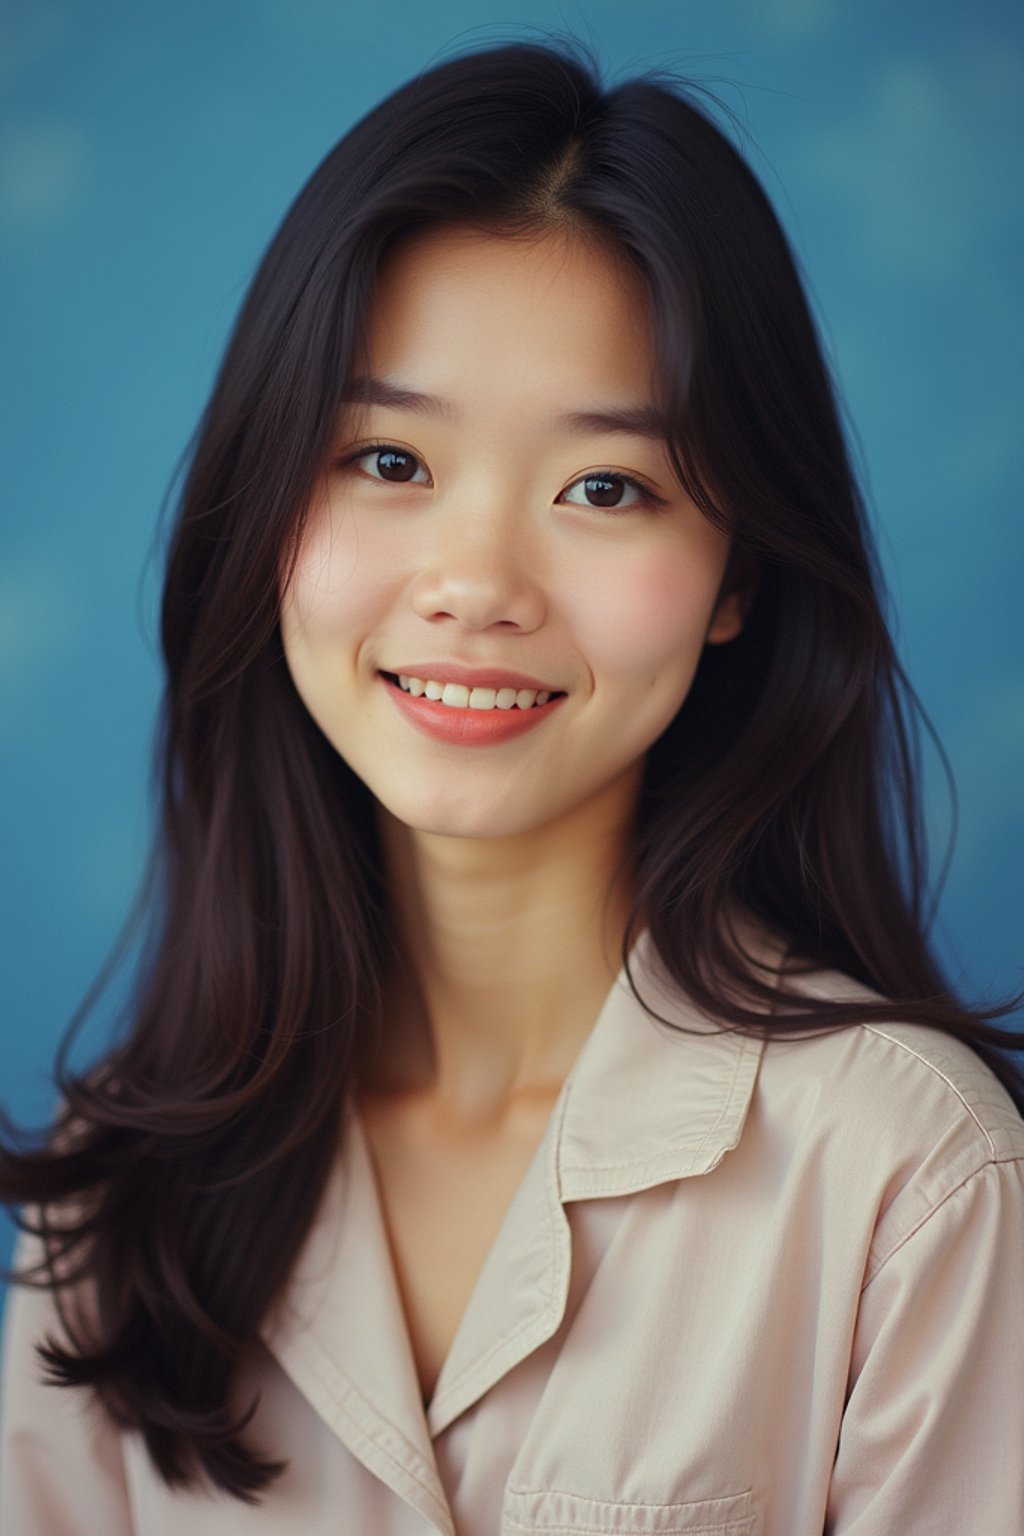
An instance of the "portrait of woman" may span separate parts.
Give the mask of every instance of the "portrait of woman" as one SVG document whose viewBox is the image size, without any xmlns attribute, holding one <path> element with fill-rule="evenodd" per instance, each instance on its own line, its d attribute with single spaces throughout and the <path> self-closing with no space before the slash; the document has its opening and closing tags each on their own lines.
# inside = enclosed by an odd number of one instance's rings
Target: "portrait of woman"
<svg viewBox="0 0 1024 1536">
<path fill-rule="evenodd" d="M 1010 1005 L 974 1006 L 944 976 L 925 935 L 919 797 L 906 683 L 883 612 L 877 562 L 822 349 L 788 242 L 758 179 L 695 88 L 654 71 L 607 84 L 583 47 L 526 42 L 470 50 L 429 66 L 369 111 L 321 162 L 288 211 L 249 287 L 195 438 L 166 565 L 162 604 L 161 819 L 148 881 L 153 925 L 129 1028 L 88 1071 L 57 1070 L 62 1109 L 44 1140 L 4 1131 L 0 1191 L 22 1226 L 5 1320 L 0 1521 L 5 1536 L 180 1536 L 180 1532 L 379 1536 L 685 1532 L 719 1536 L 1012 1535 L 1024 1528 L 1024 1086 Z"/>
</svg>

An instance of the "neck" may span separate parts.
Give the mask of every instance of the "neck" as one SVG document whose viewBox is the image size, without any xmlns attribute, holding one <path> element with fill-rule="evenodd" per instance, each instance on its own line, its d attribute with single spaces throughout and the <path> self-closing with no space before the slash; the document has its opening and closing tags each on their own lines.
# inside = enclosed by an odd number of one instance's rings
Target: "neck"
<svg viewBox="0 0 1024 1536">
<path fill-rule="evenodd" d="M 365 1082 L 369 1092 L 424 1094 L 459 1119 L 479 1121 L 500 1116 L 518 1100 L 556 1093 L 579 1051 L 618 972 L 630 883 L 623 859 L 635 785 L 620 785 L 557 823 L 511 838 L 495 840 L 447 837 L 417 832 L 380 809 L 382 844 L 404 966 L 387 997 L 380 1051 L 367 1068 Z"/>
</svg>

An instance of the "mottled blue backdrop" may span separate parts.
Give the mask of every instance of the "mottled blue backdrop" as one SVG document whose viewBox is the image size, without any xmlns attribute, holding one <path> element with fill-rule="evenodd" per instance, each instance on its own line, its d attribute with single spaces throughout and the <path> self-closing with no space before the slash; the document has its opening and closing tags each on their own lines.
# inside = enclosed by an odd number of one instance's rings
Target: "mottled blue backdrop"
<svg viewBox="0 0 1024 1536">
<path fill-rule="evenodd" d="M 0 302 L 2 341 L 0 617 L 0 804 L 3 813 L 0 1020 L 3 1101 L 21 1118 L 43 1118 L 52 1104 L 46 1074 L 59 1035 L 108 951 L 133 895 L 149 838 L 148 751 L 160 680 L 155 641 L 159 571 L 152 547 L 159 503 L 205 398 L 227 331 L 257 257 L 295 191 L 332 142 L 381 95 L 452 48 L 561 29 L 591 43 L 610 76 L 667 67 L 712 85 L 741 119 L 749 152 L 801 255 L 853 423 L 899 619 L 899 647 L 950 756 L 962 802 L 958 843 L 936 930 L 940 953 L 969 990 L 1003 993 L 1020 982 L 1024 740 L 1021 501 L 1024 382 L 1022 107 L 1024 100 L 1024 14 L 1016 0 L 846 0 L 575 0 L 558 5 L 512 0 L 220 0 L 217 4 L 9 0 L 0 4 Z M 940 845 L 949 831 L 949 805 L 934 759 L 929 769 L 929 818 Z M 90 1022 L 80 1059 L 101 1040 L 117 989 Z"/>
</svg>

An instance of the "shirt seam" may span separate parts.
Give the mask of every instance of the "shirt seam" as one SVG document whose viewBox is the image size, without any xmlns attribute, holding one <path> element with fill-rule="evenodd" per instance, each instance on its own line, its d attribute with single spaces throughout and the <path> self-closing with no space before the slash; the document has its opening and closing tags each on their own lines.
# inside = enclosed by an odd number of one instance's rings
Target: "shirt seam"
<svg viewBox="0 0 1024 1536">
<path fill-rule="evenodd" d="M 713 1496 L 705 1499 L 661 1502 L 649 1501 L 628 1501 L 608 1500 L 579 1494 L 566 1489 L 556 1488 L 546 1485 L 541 1489 L 509 1485 L 506 1492 L 513 1496 L 533 1496 L 539 1493 L 546 1495 L 551 1494 L 571 1498 L 597 1506 L 614 1509 L 679 1509 L 702 1508 L 715 1503 L 723 1504 L 742 1498 L 749 1498 L 754 1490 L 750 1487 L 728 1494 Z"/>
<path fill-rule="evenodd" d="M 688 1522 L 687 1527 L 674 1526 L 665 1529 L 661 1536 L 745 1536 L 752 1531 L 753 1513 L 709 1525 L 704 1523 L 697 1529 Z M 512 1530 L 526 1532 L 542 1532 L 549 1536 L 608 1536 L 607 1527 L 583 1526 L 575 1523 L 568 1525 L 562 1521 L 552 1524 L 539 1525 L 535 1523 L 525 1525 L 514 1517 L 507 1515 L 504 1523 Z"/>
<path fill-rule="evenodd" d="M 861 1287 L 861 1295 L 865 1292 L 891 1260 L 897 1255 L 930 1220 L 942 1210 L 949 1200 L 973 1180 L 977 1179 L 989 1169 L 1007 1163 L 1024 1162 L 1024 1153 L 1006 1157 L 994 1156 L 986 1159 L 947 1191 L 943 1196 L 920 1217 L 889 1251 Z"/>
<path fill-rule="evenodd" d="M 864 1026 L 867 1031 L 891 1043 L 921 1062 L 940 1078 L 954 1094 L 970 1117 L 984 1136 L 992 1154 L 992 1160 L 999 1160 L 995 1143 L 991 1133 L 968 1102 L 963 1093 L 946 1073 L 921 1053 L 897 1037 L 890 1034 L 878 1026 L 869 1024 Z"/>
</svg>

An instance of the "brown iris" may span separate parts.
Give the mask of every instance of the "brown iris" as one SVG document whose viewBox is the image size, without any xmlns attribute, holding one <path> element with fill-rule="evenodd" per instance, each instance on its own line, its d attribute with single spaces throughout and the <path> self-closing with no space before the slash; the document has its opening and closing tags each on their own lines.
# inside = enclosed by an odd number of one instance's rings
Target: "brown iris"
<svg viewBox="0 0 1024 1536">
<path fill-rule="evenodd" d="M 604 507 L 616 506 L 621 501 L 624 489 L 624 483 L 620 478 L 606 475 L 593 475 L 586 477 L 583 483 L 586 494 L 592 505 Z"/>
<path fill-rule="evenodd" d="M 411 480 L 418 466 L 418 461 L 414 455 L 395 449 L 379 450 L 376 455 L 376 466 L 378 471 L 384 478 L 399 482 Z"/>
</svg>

